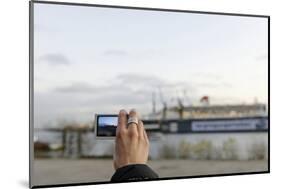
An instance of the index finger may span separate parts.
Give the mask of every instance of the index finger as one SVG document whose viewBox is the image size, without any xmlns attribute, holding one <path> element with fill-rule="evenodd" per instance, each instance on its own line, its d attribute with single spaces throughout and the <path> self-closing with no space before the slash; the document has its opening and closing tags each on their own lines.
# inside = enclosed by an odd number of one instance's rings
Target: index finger
<svg viewBox="0 0 281 189">
<path fill-rule="evenodd" d="M 126 130 L 127 128 L 126 129 L 127 121 L 127 112 L 124 110 L 120 110 L 118 117 L 118 119 L 117 132 L 121 131 L 122 130 Z"/>
</svg>

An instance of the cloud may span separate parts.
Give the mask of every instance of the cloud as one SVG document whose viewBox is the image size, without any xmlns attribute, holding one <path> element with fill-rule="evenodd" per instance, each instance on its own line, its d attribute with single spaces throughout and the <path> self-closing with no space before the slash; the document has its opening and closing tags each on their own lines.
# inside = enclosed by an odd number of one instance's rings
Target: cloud
<svg viewBox="0 0 281 189">
<path fill-rule="evenodd" d="M 43 125 L 46 121 L 61 118 L 85 121 L 93 120 L 93 113 L 114 113 L 123 108 L 127 110 L 134 108 L 138 109 L 143 115 L 152 112 L 152 95 L 154 92 L 157 111 L 162 107 L 162 95 L 164 101 L 170 106 L 174 106 L 178 103 L 177 98 L 181 98 L 185 105 L 191 104 L 198 101 L 199 97 L 204 93 L 198 93 L 197 91 L 198 87 L 200 91 L 205 90 L 208 86 L 217 90 L 216 86 L 206 83 L 199 83 L 180 81 L 168 81 L 163 78 L 158 77 L 154 75 L 141 74 L 137 73 L 130 73 L 126 74 L 121 74 L 113 78 L 103 85 L 97 85 L 87 82 L 76 82 L 65 85 L 59 86 L 50 91 L 42 93 L 36 93 L 36 117 L 38 118 L 37 125 Z M 212 102 L 217 102 L 217 100 L 211 95 Z"/>
<path fill-rule="evenodd" d="M 205 72 L 196 72 L 192 74 L 192 77 L 201 78 L 207 80 L 221 80 L 223 79 L 221 75 L 215 73 Z"/>
<path fill-rule="evenodd" d="M 52 53 L 50 54 L 46 54 L 39 57 L 38 62 L 47 63 L 51 65 L 69 65 L 70 63 L 69 59 L 64 55 L 59 53 Z"/>
<path fill-rule="evenodd" d="M 160 104 L 161 99 L 171 102 L 169 101 L 173 98 L 181 97 L 183 96 L 183 92 L 189 95 L 194 94 L 195 89 L 188 83 L 184 82 L 169 82 L 165 80 L 155 76 L 151 75 L 137 74 L 129 73 L 131 74 L 122 74 L 117 76 L 110 81 L 104 85 L 95 85 L 85 82 L 79 82 L 70 84 L 65 86 L 61 86 L 54 89 L 53 92 L 57 92 L 59 96 L 60 95 L 72 96 L 78 101 L 79 106 L 86 106 L 88 107 L 93 106 L 98 109 L 107 107 L 107 108 L 111 109 L 116 106 L 121 107 L 132 107 L 145 109 L 150 108 L 153 92 L 156 96 L 156 101 Z"/>
<path fill-rule="evenodd" d="M 197 99 L 202 93 L 208 91 L 224 89 L 233 87 L 232 85 L 226 82 L 221 81 L 211 82 L 191 82 L 179 81 L 181 82 L 173 81 L 168 81 L 153 75 L 148 75 L 133 73 L 128 74 L 121 74 L 117 76 L 104 85 L 95 85 L 85 82 L 80 82 L 72 83 L 68 85 L 55 88 L 53 92 L 57 92 L 61 94 L 66 94 L 72 96 L 80 97 L 90 100 L 85 102 L 85 105 L 90 104 L 113 104 L 122 105 L 128 104 L 132 105 L 152 103 L 151 102 L 153 92 L 156 97 L 159 104 L 163 100 L 168 102 L 172 102 L 172 99 L 183 98 L 187 98 L 191 100 Z"/>
<path fill-rule="evenodd" d="M 65 86 L 61 86 L 54 89 L 54 92 L 67 93 L 88 93 L 92 95 L 100 95 L 106 93 L 117 93 L 121 91 L 125 91 L 129 92 L 130 90 L 130 88 L 123 85 L 108 85 L 98 86 L 90 84 L 86 82 L 78 82 Z"/>
<path fill-rule="evenodd" d="M 185 91 L 188 93 L 192 93 L 192 94 L 196 93 L 196 86 L 194 86 L 191 82 L 181 81 L 168 81 L 162 78 L 152 75 L 148 75 L 135 73 L 132 73 L 128 74 L 122 74 L 116 77 L 116 81 L 126 85 L 130 87 L 136 92 L 142 93 L 146 93 L 151 98 L 152 93 L 156 93 L 158 94 L 163 93 L 163 96 L 167 98 L 171 98 L 177 96 Z"/>
<path fill-rule="evenodd" d="M 162 49 L 155 49 L 137 50 L 133 50 L 129 52 L 125 50 L 117 49 L 111 49 L 103 52 L 102 55 L 106 56 L 107 57 L 117 57 L 122 58 L 120 57 L 125 57 L 129 59 L 132 59 L 132 61 L 140 60 L 144 60 L 162 57 L 163 56 L 168 54 L 166 53 L 170 53 L 172 52 L 167 52 Z"/>
<path fill-rule="evenodd" d="M 107 50 L 103 52 L 103 55 L 110 56 L 127 56 L 128 54 L 128 52 L 123 50 L 111 49 L 112 50 Z"/>
<path fill-rule="evenodd" d="M 89 93 L 97 91 L 97 88 L 96 87 L 91 85 L 87 83 L 81 82 L 77 83 L 72 83 L 71 85 L 59 87 L 58 87 L 53 90 L 57 92 L 68 93 Z"/>
<path fill-rule="evenodd" d="M 168 81 L 162 78 L 158 77 L 154 75 L 149 75 L 134 73 L 128 74 L 123 74 L 116 77 L 117 82 L 123 83 L 132 88 L 133 93 L 129 95 L 132 95 L 127 99 L 131 99 L 131 97 L 137 97 L 139 94 L 139 98 L 135 98 L 148 106 L 151 106 L 152 96 L 155 95 L 157 106 L 162 106 L 162 101 L 165 101 L 169 106 L 174 105 L 178 102 L 175 99 L 179 98 L 184 99 L 186 104 L 186 100 L 191 102 L 197 94 L 197 86 L 194 86 L 191 82 L 181 81 Z"/>
<path fill-rule="evenodd" d="M 148 87 L 150 86 L 154 87 L 164 85 L 167 83 L 165 81 L 157 77 L 152 75 L 148 75 L 136 73 L 130 73 L 128 74 L 121 74 L 116 77 L 116 80 L 122 83 L 129 85 L 136 86 L 136 87 L 140 85 L 144 85 Z"/>
<path fill-rule="evenodd" d="M 197 82 L 193 84 L 199 88 L 231 88 L 232 86 L 232 84 L 226 82 L 222 82 L 219 81 L 215 82 Z"/>
<path fill-rule="evenodd" d="M 108 81 L 109 84 L 103 85 L 94 85 L 90 83 L 86 82 L 75 82 L 68 85 L 61 86 L 57 87 L 53 90 L 54 92 L 69 93 L 119 93 L 122 91 L 126 91 L 127 93 L 134 92 L 147 91 L 147 90 L 151 91 L 153 89 L 158 89 L 157 87 L 165 88 L 178 86 L 183 84 L 181 83 L 170 83 L 163 80 L 157 77 L 151 75 L 133 74 L 121 74 L 117 76 Z"/>
</svg>

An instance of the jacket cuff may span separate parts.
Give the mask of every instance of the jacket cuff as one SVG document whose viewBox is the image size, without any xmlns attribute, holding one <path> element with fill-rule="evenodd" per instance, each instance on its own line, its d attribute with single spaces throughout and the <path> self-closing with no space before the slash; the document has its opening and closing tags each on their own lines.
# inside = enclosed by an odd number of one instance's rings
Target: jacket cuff
<svg viewBox="0 0 281 189">
<path fill-rule="evenodd" d="M 112 175 L 111 182 L 133 181 L 136 180 L 145 180 L 159 178 L 157 174 L 148 166 L 145 164 L 131 164 L 117 169 L 113 176 Z"/>
</svg>

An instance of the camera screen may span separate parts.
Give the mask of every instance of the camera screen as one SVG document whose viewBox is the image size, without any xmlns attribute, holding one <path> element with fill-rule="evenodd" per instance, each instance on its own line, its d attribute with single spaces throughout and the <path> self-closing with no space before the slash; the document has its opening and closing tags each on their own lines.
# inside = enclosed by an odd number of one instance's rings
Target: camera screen
<svg viewBox="0 0 281 189">
<path fill-rule="evenodd" d="M 116 115 L 98 115 L 97 118 L 97 128 L 96 126 L 97 132 L 97 136 L 106 136 L 110 137 L 115 136 L 116 129 L 118 121 L 118 116 Z"/>
</svg>

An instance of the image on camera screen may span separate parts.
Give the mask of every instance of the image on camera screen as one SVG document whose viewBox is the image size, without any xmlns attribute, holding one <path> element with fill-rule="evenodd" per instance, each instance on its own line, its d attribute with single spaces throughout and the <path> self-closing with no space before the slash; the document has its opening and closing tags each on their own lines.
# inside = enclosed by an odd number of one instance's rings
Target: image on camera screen
<svg viewBox="0 0 281 189">
<path fill-rule="evenodd" d="M 98 116 L 97 119 L 97 136 L 115 136 L 116 129 L 118 121 L 118 117 L 116 116 Z"/>
</svg>

